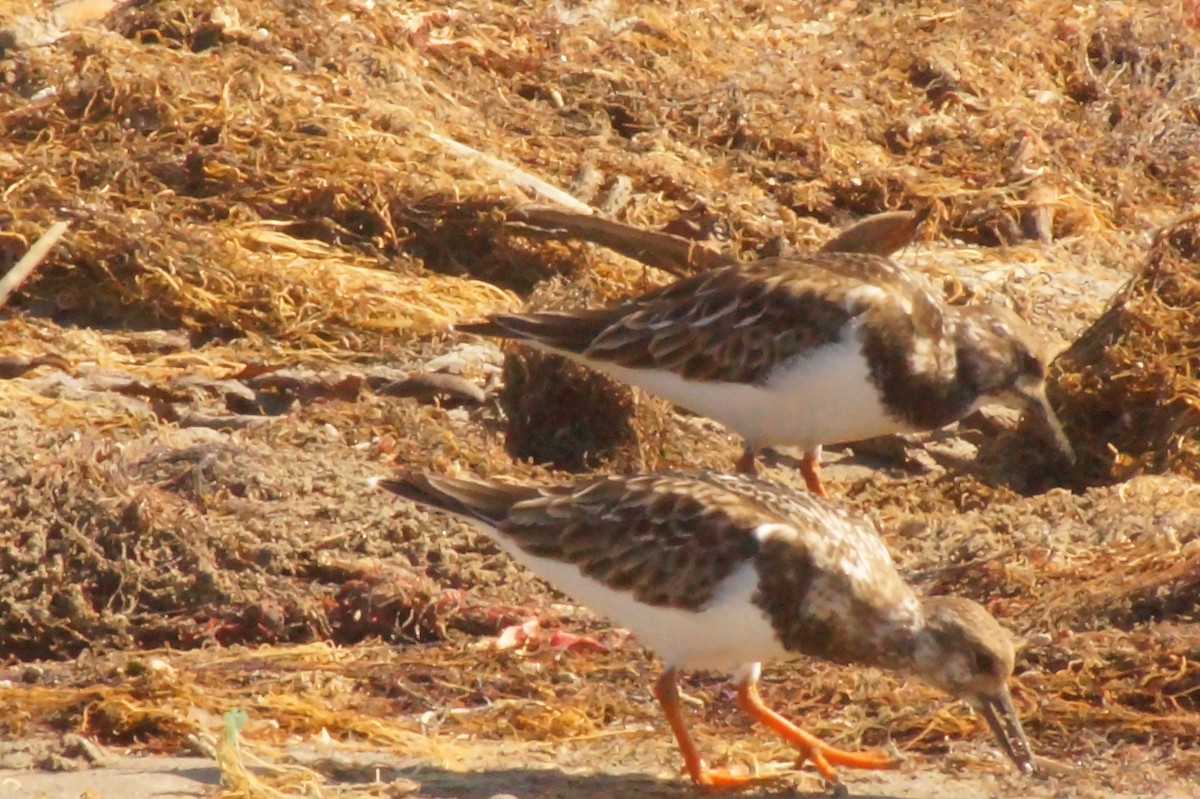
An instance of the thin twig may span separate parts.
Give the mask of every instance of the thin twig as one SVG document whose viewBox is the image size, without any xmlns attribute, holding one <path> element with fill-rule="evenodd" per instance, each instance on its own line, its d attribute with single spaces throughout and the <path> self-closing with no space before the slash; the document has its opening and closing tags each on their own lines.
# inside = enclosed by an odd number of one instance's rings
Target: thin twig
<svg viewBox="0 0 1200 799">
<path fill-rule="evenodd" d="M 68 222 L 57 222 L 50 227 L 29 249 L 21 259 L 0 280 L 0 307 L 3 307 L 9 296 L 28 278 L 66 231 L 68 227 Z"/>
</svg>

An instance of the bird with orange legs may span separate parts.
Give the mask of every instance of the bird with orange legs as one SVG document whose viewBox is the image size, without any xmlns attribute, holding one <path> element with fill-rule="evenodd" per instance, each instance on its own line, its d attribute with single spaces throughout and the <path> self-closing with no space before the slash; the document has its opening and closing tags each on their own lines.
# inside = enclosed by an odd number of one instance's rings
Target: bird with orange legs
<svg viewBox="0 0 1200 799">
<path fill-rule="evenodd" d="M 1015 661 L 1010 634 L 982 607 L 967 599 L 945 596 L 919 598 L 898 574 L 871 522 L 827 500 L 748 476 L 694 472 L 589 478 L 573 485 L 540 487 L 413 473 L 375 483 L 417 504 L 454 515 L 489 535 L 516 560 L 575 600 L 624 627 L 662 658 L 665 668 L 653 688 L 681 750 L 688 775 L 697 785 L 740 787 L 755 779 L 707 767 L 691 737 L 681 707 L 677 678 L 681 669 L 723 670 L 733 675 L 739 708 L 787 740 L 828 782 L 838 783 L 837 768 L 888 769 L 897 763 L 884 753 L 844 751 L 825 743 L 766 706 L 756 689 L 762 662 L 802 656 L 909 671 L 952 696 L 964 698 L 981 712 L 1007 756 L 1024 772 L 1032 771 L 1033 756 L 1007 686 Z"/>
</svg>

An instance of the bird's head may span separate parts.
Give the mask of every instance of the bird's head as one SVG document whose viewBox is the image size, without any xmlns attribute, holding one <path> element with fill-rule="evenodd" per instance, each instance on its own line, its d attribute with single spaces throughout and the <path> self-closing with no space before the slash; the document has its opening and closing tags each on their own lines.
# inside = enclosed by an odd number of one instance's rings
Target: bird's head
<svg viewBox="0 0 1200 799">
<path fill-rule="evenodd" d="M 958 357 L 961 373 L 978 399 L 977 404 L 993 401 L 1017 408 L 1034 421 L 1042 436 L 1069 464 L 1075 461 L 1074 451 L 1046 395 L 1046 360 L 1045 346 L 1037 334 L 1013 312 L 998 306 L 962 306 L 956 333 Z"/>
<path fill-rule="evenodd" d="M 966 700 L 983 714 L 1003 750 L 1024 774 L 1033 771 L 1033 754 L 1012 701 L 1007 682 L 1013 671 L 1015 654 L 1012 637 L 981 605 L 963 598 L 939 596 L 923 600 L 925 624 L 914 654 L 916 672 L 928 683 L 952 695 Z"/>
</svg>

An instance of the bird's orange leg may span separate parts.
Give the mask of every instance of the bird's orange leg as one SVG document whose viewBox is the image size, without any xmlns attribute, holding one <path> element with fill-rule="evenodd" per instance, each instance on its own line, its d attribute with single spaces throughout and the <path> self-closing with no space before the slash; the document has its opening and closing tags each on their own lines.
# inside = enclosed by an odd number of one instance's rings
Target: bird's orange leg
<svg viewBox="0 0 1200 799">
<path fill-rule="evenodd" d="M 700 756 L 683 717 L 677 682 L 676 669 L 668 668 L 657 681 L 654 687 L 654 693 L 661 705 L 683 755 L 686 769 L 690 777 L 697 785 L 728 789 L 743 788 L 761 782 L 761 778 L 735 775 L 722 771 L 709 769 Z"/>
<path fill-rule="evenodd" d="M 809 759 L 825 779 L 832 783 L 838 782 L 835 766 L 864 769 L 886 769 L 898 767 L 899 762 L 882 753 L 862 752 L 850 752 L 832 747 L 787 720 L 764 704 L 753 679 L 747 679 L 738 684 L 737 697 L 739 707 L 754 719 L 763 723 L 798 749 L 802 755 L 798 762 Z"/>
<path fill-rule="evenodd" d="M 801 463 L 801 471 L 808 489 L 812 493 L 821 497 L 827 497 L 828 495 L 823 486 L 820 475 L 821 446 L 805 450 Z"/>
<path fill-rule="evenodd" d="M 736 473 L 752 476 L 757 476 L 758 472 L 757 460 L 758 450 L 750 446 L 746 446 L 742 455 L 734 466 Z"/>
</svg>

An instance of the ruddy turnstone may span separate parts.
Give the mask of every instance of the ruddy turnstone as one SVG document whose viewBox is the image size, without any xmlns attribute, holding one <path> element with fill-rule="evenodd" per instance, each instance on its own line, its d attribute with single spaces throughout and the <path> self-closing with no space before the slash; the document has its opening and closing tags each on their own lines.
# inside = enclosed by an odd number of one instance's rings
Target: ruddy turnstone
<svg viewBox="0 0 1200 799">
<path fill-rule="evenodd" d="M 757 690 L 761 662 L 804 654 L 831 660 L 912 670 L 937 688 L 970 701 L 982 712 L 1005 752 L 1023 772 L 1032 770 L 1033 757 L 1007 687 L 1015 659 L 1009 635 L 984 608 L 966 599 L 942 596 L 919 599 L 896 572 L 887 550 L 870 522 L 806 492 L 789 492 L 758 478 L 710 473 L 596 477 L 571 486 L 537 487 L 414 473 L 376 483 L 412 501 L 456 515 L 488 534 L 517 561 L 572 597 L 632 631 L 641 643 L 660 654 L 666 668 L 653 688 L 682 751 L 688 774 L 697 784 L 735 787 L 751 780 L 706 767 L 685 725 L 676 680 L 679 669 L 730 670 L 736 679 L 738 706 L 795 746 L 831 783 L 837 780 L 835 767 L 888 768 L 897 764 L 882 753 L 850 752 L 829 746 L 765 706 Z"/>
<path fill-rule="evenodd" d="M 1040 421 L 1046 437 L 1067 460 L 1074 460 L 1071 447 L 1045 395 L 1045 362 L 1037 335 L 1011 311 L 995 306 L 948 306 L 935 295 L 925 279 L 886 258 L 869 254 L 824 252 L 792 255 L 714 268 L 609 308 L 521 314 L 494 313 L 486 321 L 456 325 L 458 331 L 516 339 L 573 359 L 721 423 L 743 437 L 746 450 L 736 466 L 740 472 L 755 474 L 757 453 L 764 447 L 783 444 L 804 447 L 802 471 L 810 491 L 824 496 L 819 470 L 821 445 L 859 440 L 890 433 L 932 430 L 959 419 L 990 400 L 1015 404 Z"/>
</svg>

